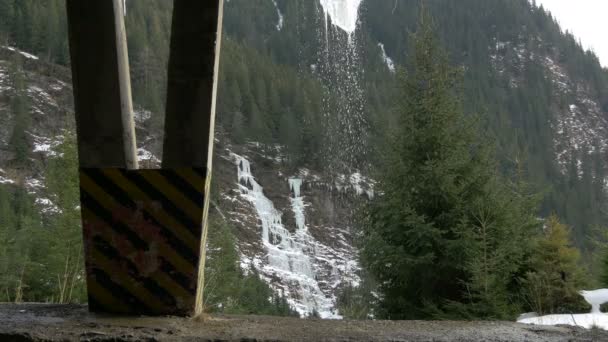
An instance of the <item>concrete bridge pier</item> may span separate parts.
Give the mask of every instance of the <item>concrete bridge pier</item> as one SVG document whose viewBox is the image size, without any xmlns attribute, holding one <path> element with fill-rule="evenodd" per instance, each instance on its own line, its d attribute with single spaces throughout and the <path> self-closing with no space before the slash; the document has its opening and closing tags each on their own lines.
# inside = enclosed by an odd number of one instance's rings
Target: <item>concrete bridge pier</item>
<svg viewBox="0 0 608 342">
<path fill-rule="evenodd" d="M 67 7 L 80 167 L 81 202 L 89 310 L 106 313 L 185 316 L 201 313 L 206 232 L 213 144 L 213 133 L 222 20 L 223 0 L 174 0 L 163 162 L 160 170 L 138 170 L 124 15 L 122 0 L 66 0 Z"/>
</svg>

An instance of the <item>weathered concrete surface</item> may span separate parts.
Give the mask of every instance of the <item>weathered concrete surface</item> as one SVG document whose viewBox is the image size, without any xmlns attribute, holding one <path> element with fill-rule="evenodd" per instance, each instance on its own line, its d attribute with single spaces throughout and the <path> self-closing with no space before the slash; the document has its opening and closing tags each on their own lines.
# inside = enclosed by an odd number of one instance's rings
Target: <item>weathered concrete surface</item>
<svg viewBox="0 0 608 342">
<path fill-rule="evenodd" d="M 126 167 L 132 169 L 137 168 L 135 136 L 133 119 L 128 61 L 126 45 L 126 36 L 122 14 L 122 1 L 92 0 L 88 1 L 68 0 L 66 6 L 68 17 L 68 27 L 78 144 L 80 167 Z"/>
<path fill-rule="evenodd" d="M 29 304 L 22 305 L 2 304 L 0 308 L 0 341 L 221 341 L 435 341 L 544 341 L 549 342 L 572 341 L 608 341 L 608 332 L 597 330 L 590 331 L 569 327 L 554 327 L 530 326 L 507 322 L 440 322 L 404 321 L 399 322 L 379 321 L 331 321 L 249 316 L 225 316 L 208 318 L 204 321 L 171 317 L 161 318 L 115 318 L 89 314 L 85 306 Z"/>
</svg>

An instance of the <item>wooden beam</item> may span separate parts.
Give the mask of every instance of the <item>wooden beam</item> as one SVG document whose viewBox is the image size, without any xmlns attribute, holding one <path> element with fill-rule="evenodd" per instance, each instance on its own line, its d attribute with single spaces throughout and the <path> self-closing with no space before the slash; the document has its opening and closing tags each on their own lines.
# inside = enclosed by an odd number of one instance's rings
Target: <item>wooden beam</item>
<svg viewBox="0 0 608 342">
<path fill-rule="evenodd" d="M 137 169 L 137 157 L 133 119 L 130 81 L 125 29 L 123 15 L 122 0 L 67 0 L 68 25 L 78 141 L 80 167 L 121 167 L 131 169 Z"/>
</svg>

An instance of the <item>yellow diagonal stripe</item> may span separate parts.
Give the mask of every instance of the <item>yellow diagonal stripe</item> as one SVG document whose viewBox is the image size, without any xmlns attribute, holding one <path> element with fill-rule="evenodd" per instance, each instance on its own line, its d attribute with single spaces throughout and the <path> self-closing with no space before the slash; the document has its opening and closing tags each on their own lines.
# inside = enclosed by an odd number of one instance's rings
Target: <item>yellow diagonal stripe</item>
<svg viewBox="0 0 608 342">
<path fill-rule="evenodd" d="M 119 286 L 123 288 L 134 297 L 135 297 L 152 309 L 157 312 L 163 312 L 167 305 L 158 300 L 155 295 L 151 293 L 138 281 L 126 275 L 124 270 L 120 269 L 115 262 L 108 259 L 105 255 L 93 248 L 91 248 L 91 257 L 94 264 L 107 273 L 114 282 Z"/>
<path fill-rule="evenodd" d="M 164 210 L 156 210 L 150 209 L 146 211 L 158 221 L 158 222 L 166 227 L 193 251 L 195 255 L 197 255 L 201 238 L 192 234 L 188 228 L 184 226 L 171 216 L 167 214 Z M 152 199 L 122 175 L 119 170 L 109 169 L 103 170 L 104 175 L 129 194 L 148 202 L 152 202 Z"/>
<path fill-rule="evenodd" d="M 199 176 L 194 170 L 190 169 L 185 169 L 181 168 L 183 169 L 176 169 L 174 170 L 176 174 L 177 174 L 187 182 L 195 189 L 200 192 L 204 192 L 205 183 L 205 179 Z"/>
<path fill-rule="evenodd" d="M 112 197 L 105 193 L 105 191 L 93 181 L 84 173 L 80 173 L 80 187 L 85 190 L 88 194 L 92 195 L 96 200 L 99 203 L 107 209 L 112 213 L 118 207 L 124 207 L 117 203 Z"/>
<path fill-rule="evenodd" d="M 196 223 L 202 224 L 202 215 L 203 217 L 202 203 L 198 204 L 193 203 L 192 201 L 185 196 L 172 185 L 167 182 L 164 177 L 155 172 L 142 172 L 141 174 L 149 183 L 166 196 L 169 200 L 173 202 L 181 209 Z"/>
<path fill-rule="evenodd" d="M 146 277 L 155 282 L 175 299 L 177 304 L 182 303 L 186 305 L 189 302 L 193 302 L 195 294 L 187 292 L 181 285 L 176 282 L 169 276 L 161 270 L 156 270 Z M 94 257 L 97 264 L 110 275 L 115 277 L 125 273 L 119 270 L 115 270 L 114 266 L 115 262 L 106 259 L 103 253 L 95 252 Z M 131 281 L 127 280 L 129 283 L 126 287 L 124 283 L 117 284 L 126 288 L 130 286 L 131 288 L 130 293 L 135 296 L 146 304 L 149 303 L 144 299 L 154 295 L 147 290 L 143 285 L 131 285 L 137 281 L 133 280 Z M 100 263 L 99 260 L 100 257 L 104 258 Z M 131 291 L 135 291 L 141 294 L 134 293 Z M 138 287 L 142 290 L 137 290 Z M 160 304 L 164 306 L 166 304 Z"/>
<path fill-rule="evenodd" d="M 188 305 L 188 303 L 194 303 L 195 293 L 190 293 L 185 290 L 182 286 L 177 283 L 169 276 L 165 273 L 159 271 L 152 275 L 153 279 L 163 288 L 175 298 L 177 306 L 181 309 L 191 309 L 190 306 L 185 307 L 180 307 L 180 302 L 182 305 Z"/>
<path fill-rule="evenodd" d="M 145 241 L 151 244 L 156 244 L 160 256 L 164 257 L 175 269 L 187 277 L 194 277 L 197 267 L 184 259 L 178 254 L 177 254 L 173 248 L 162 241 Z M 118 237 L 118 233 L 115 233 L 107 224 L 96 227 L 96 230 L 90 233 L 101 236 L 107 242 L 114 243 L 113 239 Z M 97 217 L 94 213 L 86 208 L 83 208 L 84 216 L 90 219 L 95 219 L 101 222 L 105 222 Z M 133 247 L 130 241 L 125 238 L 133 250 L 137 250 L 137 248 Z"/>
</svg>

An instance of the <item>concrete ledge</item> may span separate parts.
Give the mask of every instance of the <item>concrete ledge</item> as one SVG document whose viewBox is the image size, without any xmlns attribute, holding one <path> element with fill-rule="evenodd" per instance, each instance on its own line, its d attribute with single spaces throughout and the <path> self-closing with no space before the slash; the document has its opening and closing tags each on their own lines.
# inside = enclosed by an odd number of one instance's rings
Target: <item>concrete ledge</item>
<svg viewBox="0 0 608 342">
<path fill-rule="evenodd" d="M 587 330 L 570 327 L 552 327 L 524 325 L 508 322 L 474 322 L 382 321 L 332 321 L 253 316 L 218 316 L 209 318 L 204 321 L 171 317 L 158 318 L 142 317 L 111 317 L 89 314 L 86 307 L 77 305 L 13 304 L 0 304 L 0 341 L 207 341 L 412 341 L 544 341 L 548 342 L 573 341 L 608 341 L 608 332 L 597 330 Z"/>
</svg>

